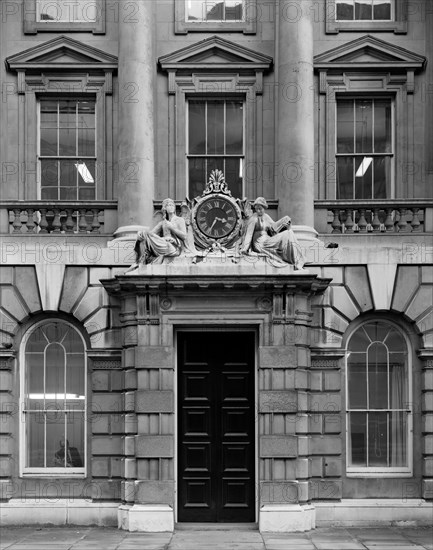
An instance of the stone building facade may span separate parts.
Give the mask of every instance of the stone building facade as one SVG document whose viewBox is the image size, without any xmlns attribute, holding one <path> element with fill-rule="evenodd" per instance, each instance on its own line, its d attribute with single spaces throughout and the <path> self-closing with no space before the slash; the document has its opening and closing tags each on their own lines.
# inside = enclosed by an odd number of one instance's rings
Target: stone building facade
<svg viewBox="0 0 433 550">
<path fill-rule="evenodd" d="M 429 0 L 223 0 L 217 3 L 198 0 L 5 0 L 0 3 L 1 250 L 0 283 L 0 494 L 2 523 L 108 524 L 131 530 L 172 530 L 176 522 L 251 522 L 264 531 L 308 530 L 317 525 L 360 525 L 406 521 L 431 524 L 433 493 L 433 193 L 433 10 Z M 233 263 L 222 253 L 198 264 L 149 265 L 130 275 L 124 272 L 134 260 L 134 235 L 144 226 L 153 226 L 163 198 L 173 197 L 179 210 L 184 199 L 201 195 L 212 169 L 222 169 L 234 199 L 266 197 L 273 219 L 289 214 L 309 263 L 307 271 L 273 267 L 261 261 Z"/>
</svg>

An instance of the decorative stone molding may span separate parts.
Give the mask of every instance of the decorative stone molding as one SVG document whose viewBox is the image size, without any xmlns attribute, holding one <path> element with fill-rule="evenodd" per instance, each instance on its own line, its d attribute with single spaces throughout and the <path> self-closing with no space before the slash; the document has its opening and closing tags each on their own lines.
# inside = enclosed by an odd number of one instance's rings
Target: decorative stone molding
<svg viewBox="0 0 433 550">
<path fill-rule="evenodd" d="M 340 361 L 345 355 L 345 349 L 324 349 L 316 348 L 311 350 L 311 368 L 324 369 L 340 369 Z"/>
<path fill-rule="evenodd" d="M 90 360 L 91 370 L 119 370 L 123 368 L 121 358 L 121 350 L 116 350 L 108 349 L 106 350 L 90 350 L 88 353 L 88 357 L 91 361 Z"/>
<path fill-rule="evenodd" d="M 93 360 L 92 363 L 92 370 L 107 370 L 122 369 L 122 365 L 120 360 L 116 361 L 117 360 Z"/>
</svg>

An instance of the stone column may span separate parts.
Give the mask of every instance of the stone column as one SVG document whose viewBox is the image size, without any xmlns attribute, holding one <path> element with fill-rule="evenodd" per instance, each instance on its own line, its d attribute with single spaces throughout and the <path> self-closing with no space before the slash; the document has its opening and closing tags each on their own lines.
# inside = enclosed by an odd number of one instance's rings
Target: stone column
<svg viewBox="0 0 433 550">
<path fill-rule="evenodd" d="M 314 90 L 313 67 L 313 1 L 291 2 L 280 0 L 279 21 L 276 52 L 277 56 L 278 124 L 276 196 L 279 200 L 279 216 L 290 214 L 293 224 L 313 227 L 314 223 Z"/>
<path fill-rule="evenodd" d="M 131 3 L 126 0 L 119 0 L 119 119 L 118 164 L 119 171 L 118 182 L 118 229 L 115 233 L 115 237 L 134 236 L 138 226 L 151 225 L 153 213 L 154 183 L 154 103 L 153 99 L 156 68 L 153 45 L 154 39 L 153 33 L 154 25 L 153 11 L 155 3 L 150 1 L 134 3 L 135 12 L 131 16 Z"/>
</svg>

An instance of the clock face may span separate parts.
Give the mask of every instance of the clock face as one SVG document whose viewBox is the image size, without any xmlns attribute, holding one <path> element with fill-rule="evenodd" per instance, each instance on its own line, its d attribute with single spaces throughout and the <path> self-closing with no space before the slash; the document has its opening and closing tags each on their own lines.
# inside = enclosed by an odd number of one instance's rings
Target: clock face
<svg viewBox="0 0 433 550">
<path fill-rule="evenodd" d="M 196 213 L 196 222 L 199 229 L 206 236 L 215 239 L 220 239 L 226 237 L 232 232 L 236 225 L 238 220 L 238 216 L 234 205 L 227 198 L 220 196 L 213 196 L 206 199 L 198 205 Z"/>
</svg>

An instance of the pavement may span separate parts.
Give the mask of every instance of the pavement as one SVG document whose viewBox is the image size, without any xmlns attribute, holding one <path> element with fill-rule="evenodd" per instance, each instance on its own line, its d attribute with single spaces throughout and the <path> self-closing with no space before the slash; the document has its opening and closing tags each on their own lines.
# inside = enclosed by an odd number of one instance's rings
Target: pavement
<svg viewBox="0 0 433 550">
<path fill-rule="evenodd" d="M 433 550 L 433 527 L 327 528 L 320 528 L 304 533 L 293 533 L 289 534 L 273 533 L 260 534 L 257 530 L 239 528 L 235 529 L 187 529 L 183 527 L 173 533 L 131 533 L 112 528 L 86 527 L 36 527 L 5 527 L 0 530 L 0 550 L 226 550 Z"/>
</svg>

